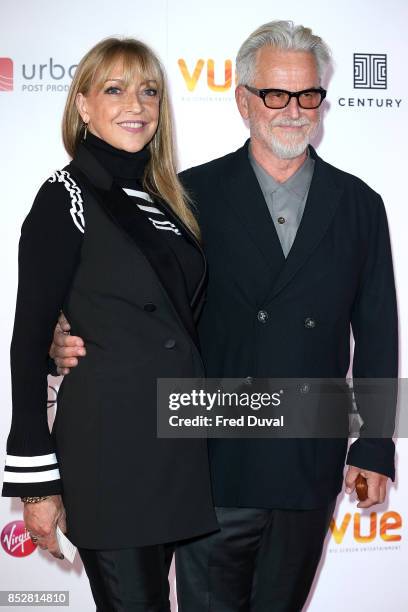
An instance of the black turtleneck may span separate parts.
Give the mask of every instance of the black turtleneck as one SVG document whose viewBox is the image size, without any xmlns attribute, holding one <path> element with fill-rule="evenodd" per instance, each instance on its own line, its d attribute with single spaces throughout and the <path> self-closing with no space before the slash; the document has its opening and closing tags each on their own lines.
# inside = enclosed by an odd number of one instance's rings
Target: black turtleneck
<svg viewBox="0 0 408 612">
<path fill-rule="evenodd" d="M 67 169 L 57 172 L 43 184 L 23 225 L 19 247 L 19 283 L 11 355 L 13 407 L 13 420 L 6 451 L 15 461 L 5 469 L 3 494 L 14 496 L 58 494 L 61 490 L 56 456 L 44 414 L 47 397 L 48 353 L 57 319 L 70 289 L 73 277 L 80 262 L 81 247 L 86 236 L 86 202 L 78 198 L 78 187 Z M 184 230 L 168 212 L 165 205 L 156 203 L 143 191 L 142 177 L 150 156 L 147 148 L 135 154 L 118 150 L 89 133 L 85 145 L 129 196 L 129 206 L 134 208 L 138 220 L 141 212 L 146 215 L 163 240 L 167 240 L 184 274 L 187 294 L 191 298 L 201 277 L 203 264 L 201 255 Z M 26 479 L 19 480 L 18 474 L 23 471 Z M 35 464 L 31 459 L 37 457 Z"/>
<path fill-rule="evenodd" d="M 147 147 L 137 152 L 133 153 L 117 149 L 88 131 L 86 140 L 82 142 L 86 147 L 98 160 L 111 175 L 118 184 L 122 186 L 132 186 L 128 183 L 137 183 L 141 187 L 144 173 L 146 166 L 150 159 L 150 153 Z"/>
</svg>

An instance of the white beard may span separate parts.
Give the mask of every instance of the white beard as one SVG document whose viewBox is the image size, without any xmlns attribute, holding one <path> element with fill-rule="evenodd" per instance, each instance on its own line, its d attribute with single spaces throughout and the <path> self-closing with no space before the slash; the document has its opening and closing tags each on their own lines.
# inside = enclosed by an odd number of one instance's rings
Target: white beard
<svg viewBox="0 0 408 612">
<path fill-rule="evenodd" d="M 280 159 L 293 159 L 303 154 L 313 137 L 316 133 L 319 125 L 320 119 L 314 123 L 305 118 L 293 119 L 288 119 L 280 118 L 271 122 L 267 129 L 267 139 L 256 125 L 252 125 L 251 131 L 260 139 L 265 142 L 273 154 Z M 278 125 L 307 126 L 309 127 L 303 138 L 299 140 L 299 134 L 287 133 L 284 140 L 276 136 L 274 129 Z"/>
</svg>

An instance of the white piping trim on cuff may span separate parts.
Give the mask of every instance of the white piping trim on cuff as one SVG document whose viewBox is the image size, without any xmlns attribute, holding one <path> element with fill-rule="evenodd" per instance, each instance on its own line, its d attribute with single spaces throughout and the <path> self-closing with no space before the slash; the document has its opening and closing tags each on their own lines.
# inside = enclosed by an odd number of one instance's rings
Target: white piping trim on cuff
<svg viewBox="0 0 408 612">
<path fill-rule="evenodd" d="M 5 465 L 15 467 L 36 467 L 55 464 L 58 463 L 55 452 L 50 454 L 37 456 L 22 456 L 6 455 L 6 460 Z"/>
<path fill-rule="evenodd" d="M 37 483 L 56 480 L 60 479 L 59 469 L 56 469 L 39 472 L 16 472 L 4 471 L 4 482 L 13 483 Z"/>
</svg>

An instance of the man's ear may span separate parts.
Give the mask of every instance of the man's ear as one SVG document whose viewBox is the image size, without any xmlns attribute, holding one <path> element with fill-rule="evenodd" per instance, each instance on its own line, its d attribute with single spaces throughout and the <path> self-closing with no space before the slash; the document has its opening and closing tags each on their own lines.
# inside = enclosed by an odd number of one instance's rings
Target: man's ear
<svg viewBox="0 0 408 612">
<path fill-rule="evenodd" d="M 248 93 L 243 85 L 238 85 L 235 90 L 235 97 L 237 106 L 240 113 L 243 119 L 246 120 L 249 118 L 248 99 Z"/>
<path fill-rule="evenodd" d="M 78 93 L 76 97 L 75 102 L 77 109 L 84 123 L 88 124 L 89 122 L 89 117 L 90 119 L 87 109 L 87 102 L 86 98 L 82 93 Z"/>
</svg>

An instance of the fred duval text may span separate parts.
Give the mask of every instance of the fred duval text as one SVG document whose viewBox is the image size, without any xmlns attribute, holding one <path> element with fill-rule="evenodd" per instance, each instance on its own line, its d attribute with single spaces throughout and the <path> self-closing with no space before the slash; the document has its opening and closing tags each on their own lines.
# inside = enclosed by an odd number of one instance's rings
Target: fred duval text
<svg viewBox="0 0 408 612">
<path fill-rule="evenodd" d="M 258 417 L 254 415 L 245 415 L 235 418 L 229 418 L 218 415 L 214 417 L 202 416 L 196 416 L 192 418 L 179 417 L 178 415 L 173 415 L 169 417 L 169 424 L 173 427 L 214 427 L 219 428 L 252 427 L 284 427 L 284 416 L 282 415 L 277 418 L 272 418 Z"/>
</svg>

